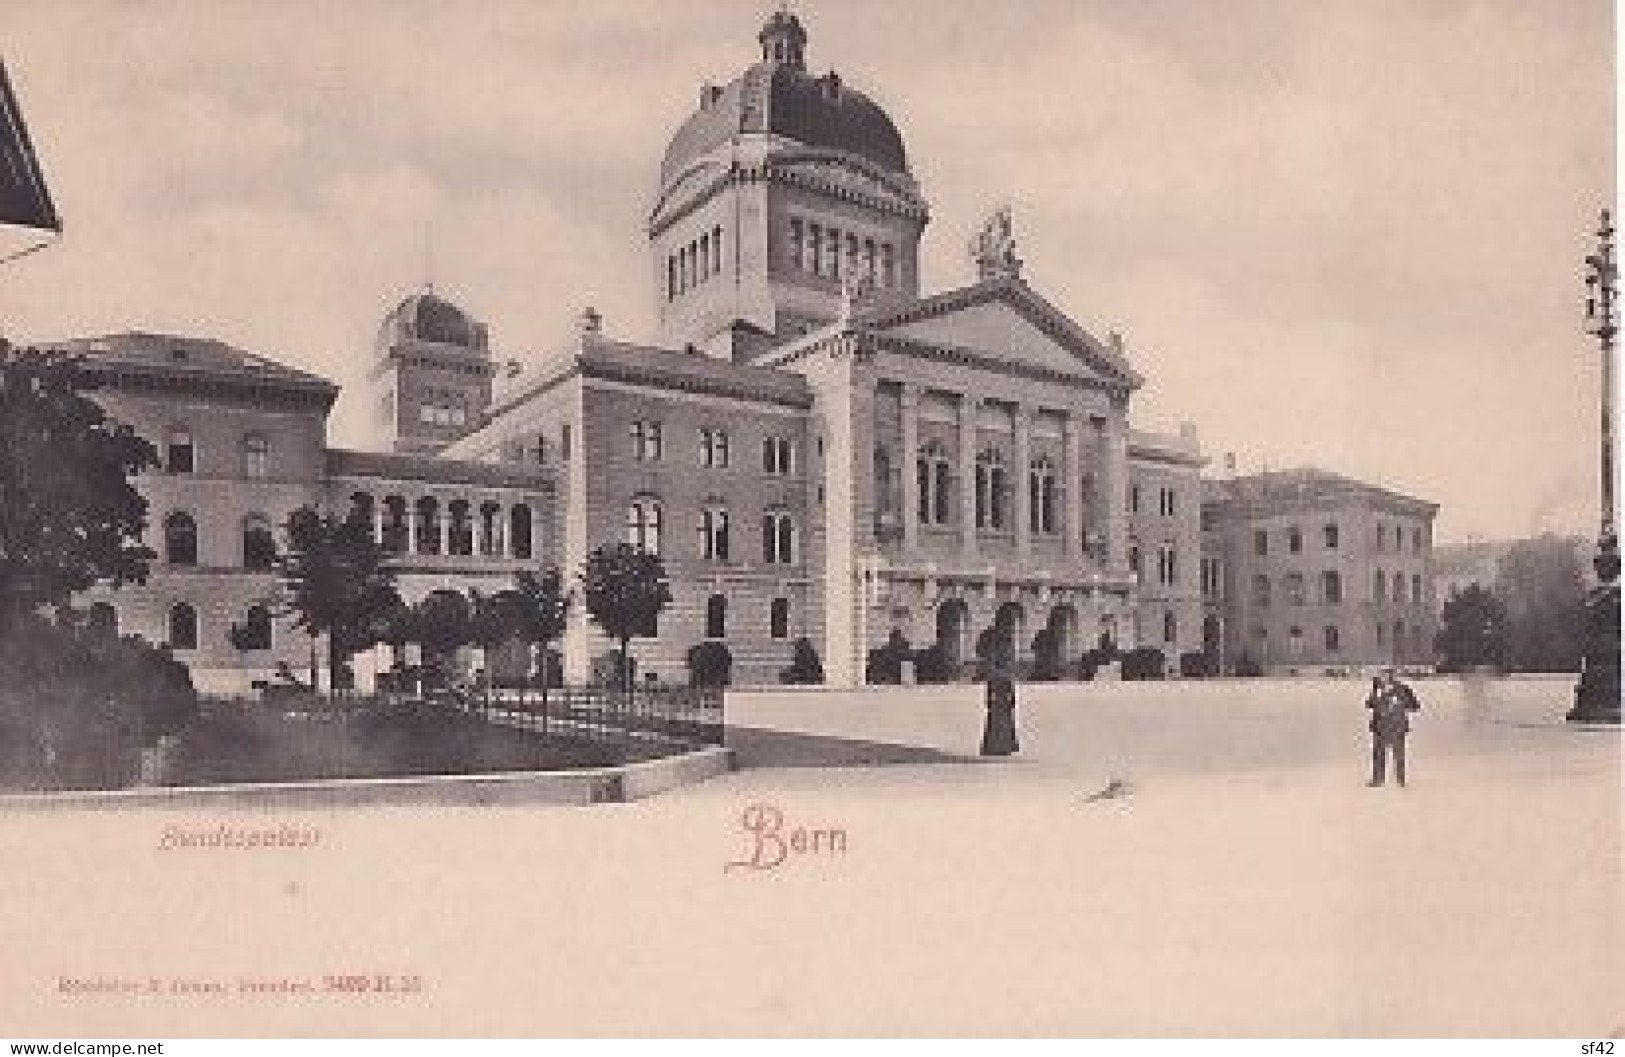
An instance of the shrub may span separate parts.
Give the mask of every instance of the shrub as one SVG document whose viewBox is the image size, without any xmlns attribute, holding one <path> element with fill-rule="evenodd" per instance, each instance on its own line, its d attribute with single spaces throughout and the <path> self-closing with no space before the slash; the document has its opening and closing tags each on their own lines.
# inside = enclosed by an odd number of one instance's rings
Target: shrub
<svg viewBox="0 0 1625 1057">
<path fill-rule="evenodd" d="M 1122 679 L 1127 680 L 1154 680 L 1164 678 L 1166 673 L 1166 660 L 1162 651 L 1154 647 L 1139 647 L 1124 654 L 1122 658 Z"/>
<path fill-rule="evenodd" d="M 1263 673 L 1261 663 L 1248 652 L 1244 651 L 1237 660 L 1234 667 L 1234 675 L 1241 677 L 1260 677 Z"/>
<path fill-rule="evenodd" d="M 821 684 L 824 680 L 823 668 L 816 648 L 809 638 L 804 636 L 797 639 L 793 645 L 791 665 L 780 672 L 780 683 L 792 685 L 810 685 Z"/>
<path fill-rule="evenodd" d="M 1203 651 L 1192 651 L 1180 655 L 1180 676 L 1188 678 L 1206 678 L 1218 675 L 1217 657 Z"/>
<path fill-rule="evenodd" d="M 1033 660 L 1031 678 L 1036 681 L 1058 681 L 1062 676 L 1061 639 L 1059 634 L 1054 628 L 1044 627 L 1037 632 L 1032 641 Z"/>
<path fill-rule="evenodd" d="M 914 655 L 916 682 L 922 684 L 942 684 L 952 681 L 955 674 L 952 669 L 948 651 L 939 643 L 918 651 Z"/>
<path fill-rule="evenodd" d="M 1075 666 L 1077 677 L 1084 681 L 1091 681 L 1095 678 L 1100 662 L 1099 657 L 1096 651 L 1091 650 L 1083 653 L 1078 659 Z"/>
<path fill-rule="evenodd" d="M 866 682 L 876 685 L 894 685 L 902 683 L 902 662 L 911 658 L 913 652 L 906 638 L 900 630 L 894 629 L 885 644 L 869 652 L 866 665 Z"/>
<path fill-rule="evenodd" d="M 636 657 L 626 656 L 625 663 L 631 671 L 623 672 L 623 656 L 618 650 L 597 655 L 591 663 L 591 684 L 596 687 L 618 689 L 630 684 L 636 674 L 637 666 Z"/>
<path fill-rule="evenodd" d="M 716 641 L 706 641 L 691 647 L 686 656 L 690 685 L 694 687 L 722 687 L 730 684 L 733 659 L 726 644 Z"/>
</svg>

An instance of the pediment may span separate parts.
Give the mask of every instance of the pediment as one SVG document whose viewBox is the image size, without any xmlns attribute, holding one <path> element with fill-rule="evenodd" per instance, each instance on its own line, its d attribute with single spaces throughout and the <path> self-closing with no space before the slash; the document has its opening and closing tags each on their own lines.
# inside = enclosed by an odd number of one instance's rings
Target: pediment
<svg viewBox="0 0 1625 1057">
<path fill-rule="evenodd" d="M 1088 334 L 1085 330 L 1029 290 L 1011 281 L 997 281 L 929 299 L 871 322 L 867 329 L 873 332 L 941 348 L 966 351 L 984 358 L 1114 386 L 1138 387 L 1141 380 L 1118 351 Z"/>
</svg>

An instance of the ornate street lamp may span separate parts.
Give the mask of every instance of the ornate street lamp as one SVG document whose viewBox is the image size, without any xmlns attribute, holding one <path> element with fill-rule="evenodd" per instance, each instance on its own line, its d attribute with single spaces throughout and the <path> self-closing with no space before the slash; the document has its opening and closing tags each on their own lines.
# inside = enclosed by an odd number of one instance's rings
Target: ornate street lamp
<svg viewBox="0 0 1625 1057">
<path fill-rule="evenodd" d="M 1619 724 L 1621 720 L 1620 643 L 1620 559 L 1614 512 L 1613 369 L 1614 342 L 1620 326 L 1616 307 L 1618 271 L 1614 253 L 1615 228 L 1608 209 L 1601 212 L 1597 250 L 1585 258 L 1587 269 L 1587 331 L 1598 339 L 1602 355 L 1601 440 L 1600 456 L 1601 512 L 1598 551 L 1593 563 L 1598 579 L 1586 602 L 1581 676 L 1575 692 L 1575 704 L 1566 716 L 1569 721 Z"/>
</svg>

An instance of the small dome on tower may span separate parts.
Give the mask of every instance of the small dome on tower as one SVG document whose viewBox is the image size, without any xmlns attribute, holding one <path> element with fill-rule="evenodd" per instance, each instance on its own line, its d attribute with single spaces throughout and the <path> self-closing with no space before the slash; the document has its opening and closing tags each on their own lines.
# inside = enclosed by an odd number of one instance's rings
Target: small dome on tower
<svg viewBox="0 0 1625 1057">
<path fill-rule="evenodd" d="M 488 329 L 459 307 L 431 292 L 426 291 L 406 297 L 386 316 L 380 328 L 378 342 L 380 349 L 386 349 L 400 343 L 417 342 L 449 346 L 483 354 L 488 353 Z"/>
</svg>

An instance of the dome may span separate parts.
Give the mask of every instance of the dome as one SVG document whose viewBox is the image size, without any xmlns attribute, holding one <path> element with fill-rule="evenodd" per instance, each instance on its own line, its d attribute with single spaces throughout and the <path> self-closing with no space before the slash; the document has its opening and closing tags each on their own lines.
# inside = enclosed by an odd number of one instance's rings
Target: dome
<svg viewBox="0 0 1625 1057">
<path fill-rule="evenodd" d="M 803 62 L 805 34 L 794 14 L 775 13 L 760 33 L 764 58 L 724 88 L 708 87 L 702 91 L 700 106 L 675 133 L 661 164 L 661 186 L 665 187 L 689 165 L 740 133 L 775 133 L 813 148 L 836 150 L 863 158 L 888 172 L 907 175 L 908 169 L 902 137 L 886 112 L 866 95 L 843 84 L 837 74 L 809 75 Z"/>
<path fill-rule="evenodd" d="M 404 342 L 425 342 L 455 347 L 484 353 L 487 347 L 486 328 L 457 306 L 431 292 L 409 295 L 385 317 L 379 333 L 379 346 L 385 348 Z"/>
</svg>

